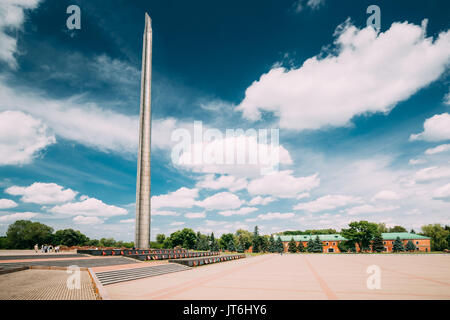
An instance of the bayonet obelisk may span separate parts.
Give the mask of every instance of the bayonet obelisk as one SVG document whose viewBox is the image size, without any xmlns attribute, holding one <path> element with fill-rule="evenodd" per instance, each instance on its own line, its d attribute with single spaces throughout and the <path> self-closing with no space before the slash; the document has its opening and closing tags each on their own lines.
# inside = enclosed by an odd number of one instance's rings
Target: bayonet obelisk
<svg viewBox="0 0 450 320">
<path fill-rule="evenodd" d="M 143 38 L 142 71 L 141 76 L 140 124 L 139 129 L 139 143 L 137 177 L 136 206 L 135 247 L 148 250 L 150 239 L 151 197 L 151 170 L 150 166 L 151 156 L 151 87 L 152 55 L 152 33 L 151 20 L 147 13 L 145 15 L 145 28 Z"/>
</svg>

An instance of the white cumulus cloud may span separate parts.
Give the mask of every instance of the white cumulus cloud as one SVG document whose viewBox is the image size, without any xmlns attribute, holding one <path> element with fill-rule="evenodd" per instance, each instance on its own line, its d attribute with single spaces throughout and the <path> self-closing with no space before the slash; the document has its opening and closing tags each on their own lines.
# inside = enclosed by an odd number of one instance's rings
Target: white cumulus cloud
<svg viewBox="0 0 450 320">
<path fill-rule="evenodd" d="M 257 211 L 259 209 L 252 207 L 243 207 L 236 210 L 231 210 L 221 211 L 217 213 L 223 216 L 242 215 L 246 215 L 253 212 Z"/>
<path fill-rule="evenodd" d="M 247 180 L 244 178 L 239 178 L 229 175 L 220 175 L 216 180 L 214 174 L 209 174 L 204 176 L 202 180 L 201 180 L 195 185 L 199 188 L 211 189 L 215 190 L 222 189 L 227 189 L 231 191 L 237 191 L 246 188 L 247 184 Z"/>
<path fill-rule="evenodd" d="M 232 193 L 228 192 L 221 192 L 208 197 L 201 201 L 196 202 L 196 205 L 204 208 L 207 210 L 221 210 L 236 209 L 240 207 L 242 203 L 238 196 Z"/>
<path fill-rule="evenodd" d="M 35 9 L 41 0 L 2 0 L 0 3 L 0 60 L 8 64 L 12 68 L 17 68 L 16 56 L 17 50 L 17 39 L 13 34 L 17 35 L 17 31 L 21 29 L 25 19 L 24 11 L 28 9 Z M 12 33 L 9 31 L 15 31 Z"/>
<path fill-rule="evenodd" d="M 89 225 L 93 225 L 102 224 L 104 221 L 101 219 L 95 216 L 82 216 L 80 215 L 73 218 L 73 222 L 78 224 Z"/>
<path fill-rule="evenodd" d="M 431 142 L 437 141 L 441 141 L 450 140 L 450 113 L 442 113 L 444 114 L 435 115 L 430 118 L 425 120 L 424 125 L 424 131 L 418 134 L 414 134 L 410 136 L 410 140 L 418 140 L 433 141 Z"/>
<path fill-rule="evenodd" d="M 48 146 L 56 142 L 55 136 L 47 131 L 47 126 L 38 119 L 19 111 L 6 111 L 0 113 L 0 165 L 19 165 L 31 163 L 34 158 L 38 156 L 40 151 L 44 150 Z"/>
<path fill-rule="evenodd" d="M 11 195 L 21 196 L 21 201 L 26 203 L 47 204 L 53 204 L 67 202 L 73 200 L 78 193 L 69 188 L 65 189 L 61 186 L 54 183 L 44 183 L 36 182 L 31 185 L 27 187 L 13 186 L 6 189 L 5 192 Z"/>
<path fill-rule="evenodd" d="M 13 222 L 19 220 L 28 220 L 37 216 L 38 216 L 38 213 L 30 212 L 20 212 L 11 214 L 4 215 L 0 215 L 0 222 Z"/>
<path fill-rule="evenodd" d="M 90 217 L 101 217 L 99 216 L 108 217 L 121 215 L 125 215 L 129 212 L 122 208 L 115 206 L 106 204 L 100 200 L 93 198 L 89 198 L 78 202 L 68 203 L 51 208 L 49 211 L 53 213 L 66 215 L 70 215 Z"/>
<path fill-rule="evenodd" d="M 204 218 L 206 217 L 206 213 L 204 212 L 189 212 L 191 213 L 187 213 L 184 215 L 186 218 L 193 219 Z"/>
<path fill-rule="evenodd" d="M 16 202 L 12 200 L 8 199 L 0 199 L 0 209 L 6 209 L 13 208 L 18 206 Z"/>
<path fill-rule="evenodd" d="M 198 189 L 195 188 L 191 189 L 185 187 L 181 187 L 181 188 L 175 191 L 171 192 L 167 194 L 152 196 L 151 201 L 152 209 L 157 209 L 166 207 L 175 208 L 191 208 L 195 203 L 198 196 Z"/>
<path fill-rule="evenodd" d="M 276 200 L 276 199 L 270 196 L 266 197 L 256 196 L 257 197 L 253 197 L 248 203 L 250 205 L 263 205 L 263 206 L 268 204 Z"/>
<path fill-rule="evenodd" d="M 294 198 L 300 193 L 310 190 L 320 185 L 320 180 L 317 174 L 304 177 L 293 177 L 293 171 L 289 170 L 275 172 L 250 181 L 247 188 L 249 193 L 253 195 L 268 195 L 281 198 Z"/>
<path fill-rule="evenodd" d="M 315 200 L 308 202 L 298 204 L 292 209 L 297 210 L 303 210 L 311 212 L 317 212 L 327 210 L 331 210 L 340 207 L 342 207 L 357 203 L 361 203 L 362 199 L 358 197 L 342 195 L 326 195 Z"/>
<path fill-rule="evenodd" d="M 299 69 L 288 70 L 277 67 L 264 74 L 246 90 L 245 97 L 236 109 L 243 112 L 244 117 L 254 121 L 260 119 L 262 111 L 272 112 L 279 117 L 280 127 L 296 130 L 315 129 L 331 126 L 346 126 L 354 116 L 379 112 L 387 113 L 399 102 L 407 99 L 416 92 L 439 78 L 448 67 L 450 56 L 450 31 L 441 32 L 436 39 L 426 38 L 425 34 L 426 20 L 421 26 L 408 23 L 393 23 L 387 31 L 378 34 L 371 26 L 360 30 L 348 22 L 338 27 L 335 42 L 338 54 L 330 54 L 324 58 L 317 56 L 307 59 Z"/>
</svg>

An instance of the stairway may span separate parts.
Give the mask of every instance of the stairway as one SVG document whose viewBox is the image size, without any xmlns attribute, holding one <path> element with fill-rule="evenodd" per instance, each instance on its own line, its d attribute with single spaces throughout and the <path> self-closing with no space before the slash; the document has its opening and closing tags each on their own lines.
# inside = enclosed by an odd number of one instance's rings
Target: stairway
<svg viewBox="0 0 450 320">
<path fill-rule="evenodd" d="M 150 277 L 170 273 L 177 272 L 181 271 L 190 270 L 191 268 L 187 266 L 179 264 L 168 263 L 160 265 L 145 267 L 126 269 L 111 271 L 107 271 L 95 273 L 98 279 L 102 285 L 107 285 L 116 283 L 121 282 L 128 281 Z"/>
</svg>

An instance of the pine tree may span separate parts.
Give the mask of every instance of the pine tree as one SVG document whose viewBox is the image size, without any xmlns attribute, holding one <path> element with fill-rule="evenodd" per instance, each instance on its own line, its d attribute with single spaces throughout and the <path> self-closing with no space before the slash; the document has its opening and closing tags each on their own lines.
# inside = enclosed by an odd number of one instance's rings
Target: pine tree
<svg viewBox="0 0 450 320">
<path fill-rule="evenodd" d="M 374 238 L 372 244 L 372 251 L 375 252 L 382 252 L 384 251 L 384 247 L 383 240 L 381 233 L 378 233 Z"/>
<path fill-rule="evenodd" d="M 416 250 L 416 246 L 414 244 L 411 240 L 409 240 L 406 245 L 405 249 L 407 250 L 405 251 L 409 251 L 412 252 Z"/>
<path fill-rule="evenodd" d="M 305 248 L 301 240 L 300 239 L 297 249 L 298 252 L 305 252 Z"/>
<path fill-rule="evenodd" d="M 394 242 L 393 247 L 393 252 L 401 252 L 405 251 L 405 249 L 401 240 L 398 236 Z"/>
<path fill-rule="evenodd" d="M 272 234 L 269 239 L 269 252 L 273 253 L 276 252 L 275 241 L 274 237 L 273 236 Z"/>
<path fill-rule="evenodd" d="M 239 253 L 243 253 L 244 251 L 243 245 L 239 242 L 238 246 L 237 247 L 237 252 Z"/>
<path fill-rule="evenodd" d="M 312 238 L 310 236 L 310 239 L 308 241 L 306 250 L 308 251 L 306 252 L 314 252 L 315 248 L 315 244 Z"/>
<path fill-rule="evenodd" d="M 290 241 L 289 242 L 288 246 L 288 250 L 290 253 L 294 253 L 297 252 L 297 248 L 296 243 L 293 237 L 292 237 Z"/>
<path fill-rule="evenodd" d="M 209 250 L 212 251 L 219 251 L 219 245 L 217 240 L 215 239 L 214 234 L 212 231 L 209 241 L 210 240 L 209 246 Z"/>
<path fill-rule="evenodd" d="M 235 252 L 236 251 L 236 247 L 235 246 L 234 241 L 230 240 L 227 247 L 227 250 L 231 252 Z"/>
<path fill-rule="evenodd" d="M 284 251 L 283 243 L 282 242 L 280 237 L 278 237 L 275 243 L 276 252 L 280 253 Z"/>
<path fill-rule="evenodd" d="M 312 252 L 321 253 L 323 252 L 323 244 L 319 237 L 317 235 L 314 241 L 314 251 Z"/>
<path fill-rule="evenodd" d="M 253 232 L 252 247 L 252 252 L 256 253 L 260 251 L 260 239 L 258 230 L 258 226 L 255 226 L 254 233 Z"/>
</svg>

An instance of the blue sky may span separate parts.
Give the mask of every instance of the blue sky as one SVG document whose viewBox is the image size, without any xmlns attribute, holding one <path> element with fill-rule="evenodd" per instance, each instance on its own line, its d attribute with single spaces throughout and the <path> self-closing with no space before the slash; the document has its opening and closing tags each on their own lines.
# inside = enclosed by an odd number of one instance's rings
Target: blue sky
<svg viewBox="0 0 450 320">
<path fill-rule="evenodd" d="M 257 224 L 265 234 L 290 229 L 343 228 L 351 221 L 362 219 L 418 229 L 428 223 L 450 223 L 450 103 L 449 92 L 450 28 L 447 1 L 377 1 L 382 13 L 380 34 L 366 26 L 368 1 L 293 0 L 285 1 L 110 1 L 106 4 L 88 1 L 7 0 L 0 3 L 0 233 L 4 235 L 9 224 L 18 219 L 28 219 L 45 223 L 56 228 L 75 228 L 94 238 L 109 237 L 124 240 L 133 240 L 136 164 L 142 37 L 145 11 L 151 15 L 153 28 L 152 133 L 152 239 L 159 233 L 169 234 L 182 227 L 220 234 L 242 228 L 250 230 Z M 204 128 L 229 129 L 279 129 L 279 141 L 283 156 L 278 171 L 267 175 L 249 165 L 215 166 L 206 165 L 188 166 L 173 165 L 171 133 L 180 128 L 192 129 L 194 121 L 202 121 Z M 68 30 L 66 8 L 75 3 L 81 8 L 81 30 Z"/>
</svg>

